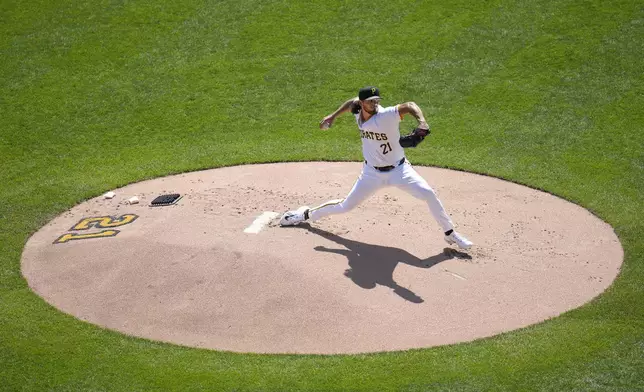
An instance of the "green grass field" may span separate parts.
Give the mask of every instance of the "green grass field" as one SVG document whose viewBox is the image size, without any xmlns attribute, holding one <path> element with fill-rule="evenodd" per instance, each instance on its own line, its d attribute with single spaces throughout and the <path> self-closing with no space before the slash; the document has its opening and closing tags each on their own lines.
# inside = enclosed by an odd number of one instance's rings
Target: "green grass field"
<svg viewBox="0 0 644 392">
<path fill-rule="evenodd" d="M 0 2 L 0 325 L 0 389 L 11 391 L 137 391 L 143 390 L 312 391 L 351 390 L 374 391 L 644 391 L 644 201 L 644 7 L 640 1 L 505 0 L 434 2 L 374 1 L 370 2 L 322 1 L 121 1 L 4 0 Z M 408 153 L 414 163 L 454 168 L 496 176 L 551 192 L 586 207 L 613 226 L 626 252 L 621 274 L 608 291 L 585 306 L 533 327 L 466 344 L 383 354 L 347 356 L 247 355 L 192 349 L 127 337 L 87 324 L 59 312 L 31 292 L 20 272 L 21 250 L 30 235 L 55 216 L 78 203 L 125 184 L 174 173 L 253 162 L 328 160 L 360 161 L 360 144 L 351 116 L 342 117 L 327 133 L 317 130 L 318 121 L 365 85 L 379 85 L 386 105 L 413 100 L 420 105 L 433 128 L 431 141 Z"/>
</svg>

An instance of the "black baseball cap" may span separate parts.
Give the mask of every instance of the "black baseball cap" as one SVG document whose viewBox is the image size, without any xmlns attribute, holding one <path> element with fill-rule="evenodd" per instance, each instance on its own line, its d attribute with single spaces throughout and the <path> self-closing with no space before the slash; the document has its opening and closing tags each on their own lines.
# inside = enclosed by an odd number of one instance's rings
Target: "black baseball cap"
<svg viewBox="0 0 644 392">
<path fill-rule="evenodd" d="M 361 101 L 372 99 L 380 99 L 380 93 L 378 88 L 373 86 L 366 86 L 368 87 L 361 88 L 359 91 L 359 100 L 363 100 Z"/>
</svg>

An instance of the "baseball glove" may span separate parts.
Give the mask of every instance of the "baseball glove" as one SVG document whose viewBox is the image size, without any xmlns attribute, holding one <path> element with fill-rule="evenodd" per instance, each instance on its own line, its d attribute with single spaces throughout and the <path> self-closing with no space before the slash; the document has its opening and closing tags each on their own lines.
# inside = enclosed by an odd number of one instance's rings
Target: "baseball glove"
<svg viewBox="0 0 644 392">
<path fill-rule="evenodd" d="M 401 137 L 399 141 L 400 145 L 404 148 L 415 147 L 423 141 L 425 137 L 429 135 L 431 131 L 430 131 L 429 127 L 423 128 L 418 127 L 413 129 L 410 134 Z"/>
</svg>

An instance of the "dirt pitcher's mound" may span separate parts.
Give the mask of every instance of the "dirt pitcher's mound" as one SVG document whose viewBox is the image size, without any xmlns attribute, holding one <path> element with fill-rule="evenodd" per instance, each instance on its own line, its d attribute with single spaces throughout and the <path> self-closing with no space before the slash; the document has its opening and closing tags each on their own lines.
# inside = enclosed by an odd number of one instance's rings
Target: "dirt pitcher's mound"
<svg viewBox="0 0 644 392">
<path fill-rule="evenodd" d="M 83 320 L 132 335 L 190 346 L 245 352 L 278 353 L 352 353 L 398 350 L 468 341 L 540 322 L 586 303 L 606 289 L 617 276 L 623 257 L 623 251 L 612 228 L 581 207 L 551 195 L 490 177 L 434 168 L 415 167 L 435 189 L 459 229 L 477 245 L 466 254 L 449 248 L 425 204 L 394 188 L 383 189 L 351 212 L 292 228 L 275 227 L 275 215 L 286 210 L 346 196 L 361 170 L 361 164 L 316 162 L 239 166 L 185 174 L 133 184 L 116 190 L 114 199 L 94 198 L 54 219 L 29 239 L 22 257 L 22 271 L 32 289 L 52 305 Z M 152 198 L 169 192 L 184 195 L 175 206 L 149 207 Z M 140 204 L 124 204 L 132 195 L 140 198 Z"/>
</svg>

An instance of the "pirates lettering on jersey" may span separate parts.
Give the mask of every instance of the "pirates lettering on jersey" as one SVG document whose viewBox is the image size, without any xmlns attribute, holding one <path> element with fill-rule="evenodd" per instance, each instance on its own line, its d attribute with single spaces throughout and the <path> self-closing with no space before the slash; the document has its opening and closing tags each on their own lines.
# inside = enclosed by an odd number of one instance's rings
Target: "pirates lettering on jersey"
<svg viewBox="0 0 644 392">
<path fill-rule="evenodd" d="M 366 139 L 381 141 L 385 141 L 388 140 L 387 135 L 384 133 L 377 133 L 361 130 L 360 129 L 361 137 L 361 138 Z"/>
</svg>

